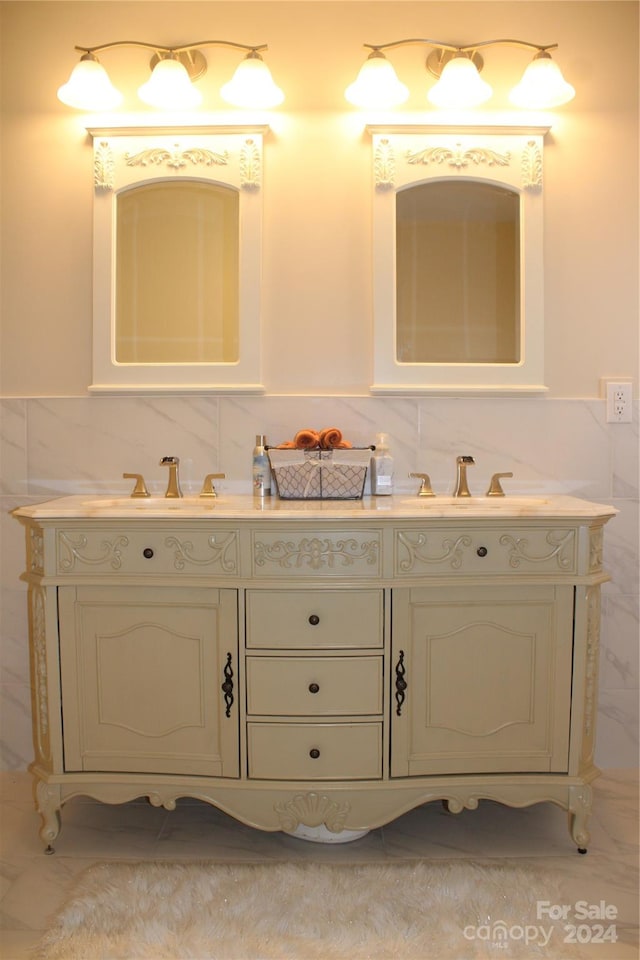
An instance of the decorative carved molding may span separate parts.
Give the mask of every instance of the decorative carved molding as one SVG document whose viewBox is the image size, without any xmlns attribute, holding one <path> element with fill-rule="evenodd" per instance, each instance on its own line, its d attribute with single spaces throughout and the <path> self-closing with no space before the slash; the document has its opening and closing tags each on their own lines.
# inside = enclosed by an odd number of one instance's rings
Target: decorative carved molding
<svg viewBox="0 0 640 960">
<path fill-rule="evenodd" d="M 377 145 L 374 154 L 374 173 L 375 183 L 377 187 L 389 187 L 393 186 L 395 177 L 395 154 L 394 149 L 387 138 L 383 138 Z"/>
<path fill-rule="evenodd" d="M 282 831 L 293 831 L 301 824 L 314 827 L 324 824 L 330 832 L 340 833 L 343 829 L 346 817 L 351 809 L 351 804 L 347 802 L 338 803 L 326 795 L 312 792 L 298 794 L 289 801 L 274 804 L 274 810 L 278 816 Z"/>
<path fill-rule="evenodd" d="M 218 563 L 226 573 L 236 573 L 237 567 L 236 534 L 231 532 L 219 544 L 215 534 L 208 537 L 207 542 L 212 551 L 211 555 L 200 559 L 193 554 L 193 543 L 189 541 L 181 541 L 175 535 L 165 538 L 165 545 L 170 548 L 175 547 L 174 560 L 174 567 L 179 570 L 184 569 L 187 563 L 202 566 Z"/>
<path fill-rule="evenodd" d="M 156 791 L 147 795 L 151 805 L 155 807 L 163 807 L 171 812 L 176 809 L 177 802 L 174 795 L 158 791 Z"/>
<path fill-rule="evenodd" d="M 164 162 L 167 167 L 176 171 L 180 170 L 188 164 L 195 165 L 204 164 L 205 166 L 224 165 L 228 164 L 228 151 L 219 153 L 203 148 L 193 147 L 182 150 L 177 142 L 172 151 L 163 147 L 147 149 L 133 155 L 125 153 L 125 161 L 128 166 L 140 166 L 144 167 L 152 165 L 159 166 Z"/>
<path fill-rule="evenodd" d="M 590 530 L 589 547 L 589 572 L 592 573 L 599 571 L 602 567 L 603 563 L 604 530 L 602 526 Z"/>
<path fill-rule="evenodd" d="M 406 157 L 409 164 L 425 164 L 434 163 L 441 164 L 445 163 L 459 170 L 465 168 L 471 164 L 479 165 L 484 163 L 488 166 L 506 166 L 510 164 L 511 156 L 509 152 L 502 154 L 486 148 L 474 147 L 463 149 L 462 144 L 457 142 L 454 149 L 439 146 L 426 148 L 417 152 L 407 151 Z"/>
<path fill-rule="evenodd" d="M 45 593 L 42 587 L 33 585 L 29 590 L 31 619 L 30 624 L 32 647 L 32 662 L 34 697 L 35 744 L 38 761 L 49 763 L 51 756 L 49 729 L 49 703 L 47 689 L 46 621 L 45 614 Z"/>
<path fill-rule="evenodd" d="M 44 571 L 44 538 L 41 528 L 33 526 L 29 526 L 29 568 L 31 573 L 42 575 Z"/>
<path fill-rule="evenodd" d="M 371 565 L 376 564 L 378 560 L 379 544 L 378 540 L 365 541 L 361 542 L 353 538 L 334 541 L 328 538 L 304 538 L 297 542 L 280 540 L 269 544 L 256 540 L 254 556 L 256 566 L 264 566 L 268 563 L 275 563 L 283 569 L 306 566 L 315 570 L 325 567 L 333 568 L 337 565 L 350 566 L 362 562 Z"/>
<path fill-rule="evenodd" d="M 593 751 L 595 729 L 600 633 L 600 588 L 597 586 L 587 589 L 587 641 L 586 646 L 584 720 L 583 725 L 584 730 L 583 759 L 589 759 Z"/>
<path fill-rule="evenodd" d="M 240 168 L 241 186 L 245 188 L 256 189 L 260 188 L 261 178 L 261 151 L 253 139 L 249 138 L 244 143 L 240 151 Z"/>
<path fill-rule="evenodd" d="M 100 141 L 95 148 L 94 157 L 94 184 L 96 188 L 112 190 L 115 183 L 115 162 L 113 152 L 110 145 L 107 141 Z"/>
<path fill-rule="evenodd" d="M 522 179 L 524 189 L 542 188 L 542 183 L 543 166 L 542 161 L 542 153 L 538 145 L 534 140 L 529 140 L 524 148 L 521 159 Z"/>
<path fill-rule="evenodd" d="M 399 532 L 397 536 L 398 542 L 402 544 L 409 555 L 399 563 L 400 572 L 410 572 L 416 563 L 440 564 L 448 561 L 453 569 L 460 569 L 463 559 L 463 548 L 471 547 L 472 539 L 466 535 L 458 537 L 453 543 L 449 538 L 442 540 L 442 548 L 443 552 L 435 556 L 427 554 L 426 549 L 429 539 L 426 535 L 421 533 L 413 538 L 405 533 Z"/>
<path fill-rule="evenodd" d="M 58 835 L 60 830 L 60 810 L 62 805 L 61 794 L 61 789 L 59 785 L 47 783 L 37 779 L 35 789 L 36 807 L 43 821 L 39 834 L 43 842 L 47 844 L 45 853 L 49 854 L 54 853 L 52 843 Z"/>
<path fill-rule="evenodd" d="M 507 534 L 500 536 L 500 545 L 510 546 L 509 557 L 509 565 L 515 568 L 519 567 L 521 562 L 540 563 L 546 562 L 555 557 L 560 568 L 565 569 L 571 568 L 573 564 L 573 547 L 575 539 L 575 533 L 572 529 L 568 531 L 550 531 L 545 538 L 547 542 L 552 548 L 549 553 L 539 556 L 533 556 L 527 552 L 529 541 L 525 538 L 515 538 Z"/>
<path fill-rule="evenodd" d="M 120 569 L 122 562 L 121 548 L 128 546 L 130 540 L 125 536 L 119 536 L 111 540 L 102 540 L 100 544 L 101 553 L 96 556 L 91 556 L 81 552 L 87 547 L 88 541 L 86 536 L 82 535 L 75 540 L 67 534 L 61 531 L 58 534 L 58 548 L 59 568 L 64 572 L 71 571 L 77 562 L 93 565 L 100 565 L 108 562 L 114 570 Z"/>
<path fill-rule="evenodd" d="M 592 811 L 592 789 L 586 785 L 580 786 L 570 786 L 568 792 L 568 805 L 570 830 L 572 838 L 581 852 L 585 852 L 590 839 L 590 834 L 587 828 L 587 823 Z"/>
</svg>

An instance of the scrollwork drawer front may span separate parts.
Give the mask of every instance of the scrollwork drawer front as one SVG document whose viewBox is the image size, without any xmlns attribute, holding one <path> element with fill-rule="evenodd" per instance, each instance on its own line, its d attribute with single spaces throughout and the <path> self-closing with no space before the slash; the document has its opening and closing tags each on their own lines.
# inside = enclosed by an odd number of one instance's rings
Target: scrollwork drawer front
<svg viewBox="0 0 640 960">
<path fill-rule="evenodd" d="M 382 714 L 383 660 L 379 657 L 247 657 L 247 710 L 250 715 L 314 717 L 348 715 L 358 716 Z"/>
<path fill-rule="evenodd" d="M 380 576 L 382 534 L 379 529 L 353 530 L 340 528 L 305 532 L 288 529 L 254 532 L 252 536 L 252 571 L 255 578 L 263 579 L 284 578 L 290 579 L 345 578 L 374 578 Z"/>
<path fill-rule="evenodd" d="M 248 648 L 277 649 L 377 648 L 383 647 L 383 590 L 324 590 L 248 590 L 246 598 L 246 643 Z"/>
<path fill-rule="evenodd" d="M 258 723 L 248 722 L 248 776 L 253 779 L 298 780 L 342 780 L 379 779 L 382 775 L 382 724 L 375 722 L 323 724 L 319 723 Z"/>
<path fill-rule="evenodd" d="M 180 530 L 170 526 L 164 527 L 145 525 L 144 529 L 110 528 L 62 529 L 57 531 L 56 544 L 56 566 L 58 574 L 72 577 L 134 575 L 144 574 L 155 575 L 177 574 L 192 575 L 213 573 L 217 576 L 238 576 L 238 537 L 235 529 L 224 529 L 213 533 L 203 530 Z"/>
<path fill-rule="evenodd" d="M 571 527 L 487 528 L 477 527 L 431 527 L 426 526 L 396 530 L 394 564 L 396 576 L 400 578 L 426 574 L 434 575 L 469 574 L 499 574 L 548 575 L 552 573 L 573 574 L 577 569 L 577 531 Z"/>
</svg>

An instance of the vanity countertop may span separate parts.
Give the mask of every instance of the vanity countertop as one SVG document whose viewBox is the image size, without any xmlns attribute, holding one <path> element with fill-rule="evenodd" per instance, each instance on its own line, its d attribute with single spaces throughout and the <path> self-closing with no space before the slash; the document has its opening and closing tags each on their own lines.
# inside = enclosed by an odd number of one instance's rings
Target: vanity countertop
<svg viewBox="0 0 640 960">
<path fill-rule="evenodd" d="M 258 514 L 266 520 L 309 519 L 358 520 L 392 519 L 397 520 L 425 519 L 444 520 L 515 518 L 524 519 L 548 518 L 587 520 L 610 517 L 618 513 L 614 507 L 569 496 L 557 495 L 453 498 L 448 496 L 422 497 L 407 495 L 368 497 L 357 500 L 284 500 L 274 496 L 258 500 L 250 494 L 221 494 L 214 498 L 187 496 L 176 500 L 157 496 L 137 499 L 126 496 L 100 496 L 80 495 L 68 496 L 18 508 L 13 513 L 18 517 L 45 520 L 55 519 L 118 518 L 137 519 L 147 518 L 214 519 L 229 520 L 254 519 Z"/>
</svg>

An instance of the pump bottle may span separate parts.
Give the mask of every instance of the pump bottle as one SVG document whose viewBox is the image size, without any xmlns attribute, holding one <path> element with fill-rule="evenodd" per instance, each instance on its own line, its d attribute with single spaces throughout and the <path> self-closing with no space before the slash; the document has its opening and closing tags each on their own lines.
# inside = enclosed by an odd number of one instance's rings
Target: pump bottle
<svg viewBox="0 0 640 960">
<path fill-rule="evenodd" d="M 371 473 L 371 491 L 373 495 L 391 495 L 393 491 L 393 483 L 394 465 L 393 458 L 388 449 L 388 434 L 381 433 L 376 436 L 375 450 L 371 459 L 370 467 Z"/>
<path fill-rule="evenodd" d="M 256 444 L 253 453 L 252 475 L 254 496 L 262 498 L 271 494 L 271 471 L 269 458 L 265 449 L 266 439 L 264 435 L 256 435 Z"/>
</svg>

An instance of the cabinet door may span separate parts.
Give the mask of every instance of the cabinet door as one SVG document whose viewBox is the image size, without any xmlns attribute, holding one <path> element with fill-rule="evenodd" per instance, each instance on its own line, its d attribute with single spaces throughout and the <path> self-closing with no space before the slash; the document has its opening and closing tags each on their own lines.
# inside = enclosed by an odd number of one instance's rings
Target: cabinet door
<svg viewBox="0 0 640 960">
<path fill-rule="evenodd" d="M 235 683 L 237 672 L 237 591 L 193 588 L 81 586 L 59 588 L 59 605 L 65 770 L 170 773 L 235 777 L 239 775 L 237 690 L 224 694 L 220 686 L 230 679 Z"/>
<path fill-rule="evenodd" d="M 433 587 L 393 591 L 392 750 L 392 776 L 402 776 L 456 773 L 566 771 L 568 762 L 573 616 L 573 588 L 568 586 L 511 586 L 497 587 Z"/>
</svg>

